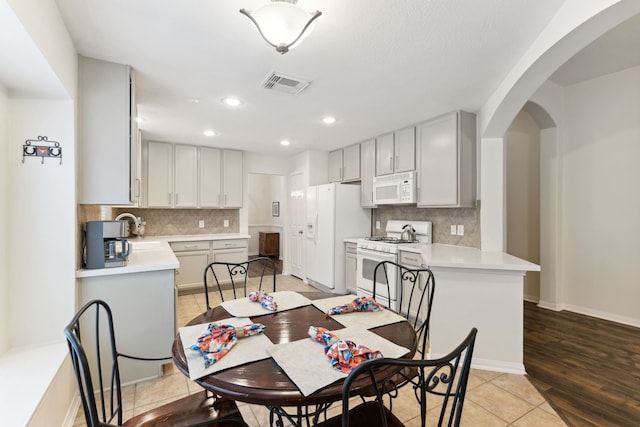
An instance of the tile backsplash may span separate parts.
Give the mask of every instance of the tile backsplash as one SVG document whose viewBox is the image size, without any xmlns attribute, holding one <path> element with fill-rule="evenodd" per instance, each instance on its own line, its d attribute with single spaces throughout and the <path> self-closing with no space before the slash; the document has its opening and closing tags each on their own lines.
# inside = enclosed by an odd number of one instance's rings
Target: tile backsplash
<svg viewBox="0 0 640 427">
<path fill-rule="evenodd" d="M 107 219 L 113 219 L 120 213 L 127 212 L 142 218 L 146 223 L 145 236 L 174 235 L 213 234 L 220 233 L 239 233 L 239 209 L 157 209 L 135 208 L 121 208 L 105 206 L 87 205 L 79 205 L 78 218 L 80 225 L 87 221 Z M 199 228 L 199 220 L 204 221 L 204 228 Z M 224 228 L 224 220 L 229 220 L 229 226 Z"/>
<path fill-rule="evenodd" d="M 385 235 L 386 221 L 391 220 L 416 220 L 432 222 L 433 243 L 449 244 L 479 248 L 481 244 L 480 227 L 480 205 L 473 208 L 417 208 L 413 206 L 382 206 L 372 210 L 372 222 L 374 235 Z M 464 236 L 451 235 L 451 225 L 464 225 Z M 375 221 L 380 221 L 380 230 L 375 230 Z"/>
</svg>

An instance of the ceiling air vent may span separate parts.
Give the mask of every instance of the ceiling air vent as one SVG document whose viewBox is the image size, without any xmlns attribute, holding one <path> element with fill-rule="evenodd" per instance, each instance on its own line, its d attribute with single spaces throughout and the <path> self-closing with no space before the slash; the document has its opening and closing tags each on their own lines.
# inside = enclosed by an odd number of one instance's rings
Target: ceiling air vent
<svg viewBox="0 0 640 427">
<path fill-rule="evenodd" d="M 295 77 L 283 75 L 279 73 L 273 72 L 264 80 L 261 86 L 266 89 L 279 91 L 291 94 L 297 94 L 308 86 L 310 82 Z"/>
</svg>

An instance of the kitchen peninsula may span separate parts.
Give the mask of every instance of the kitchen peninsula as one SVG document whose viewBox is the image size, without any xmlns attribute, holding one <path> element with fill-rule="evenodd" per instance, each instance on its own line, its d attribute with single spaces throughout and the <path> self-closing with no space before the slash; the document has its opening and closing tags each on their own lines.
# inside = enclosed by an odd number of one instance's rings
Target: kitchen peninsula
<svg viewBox="0 0 640 427">
<path fill-rule="evenodd" d="M 474 368 L 520 374 L 525 374 L 523 359 L 523 280 L 527 271 L 541 271 L 537 265 L 502 252 L 490 252 L 468 247 L 439 244 L 408 244 L 399 246 L 400 253 L 421 254 L 422 266 L 430 268 L 435 276 L 435 293 L 430 322 L 430 357 L 435 358 L 445 355 L 459 343 L 473 326 L 478 328 L 473 364 Z"/>
<path fill-rule="evenodd" d="M 176 296 L 178 289 L 177 271 L 183 268 L 183 261 L 175 252 L 174 245 L 179 245 L 183 248 L 193 245 L 197 247 L 204 245 L 208 248 L 201 262 L 209 262 L 208 253 L 209 248 L 220 247 L 221 256 L 242 256 L 245 260 L 248 235 L 235 234 L 156 236 L 130 239 L 132 249 L 126 266 L 96 269 L 80 269 L 75 273 L 78 280 L 78 305 L 80 306 L 93 299 L 99 298 L 107 302 L 113 311 L 119 349 L 123 353 L 152 358 L 170 357 L 170 350 L 176 331 Z M 122 360 L 120 368 L 123 383 L 136 382 L 160 376 L 163 362 L 153 363 L 130 360 Z M 203 268 L 198 265 L 198 275 L 201 282 Z M 227 243 L 232 247 L 225 250 Z M 193 251 L 199 255 L 203 251 Z"/>
</svg>

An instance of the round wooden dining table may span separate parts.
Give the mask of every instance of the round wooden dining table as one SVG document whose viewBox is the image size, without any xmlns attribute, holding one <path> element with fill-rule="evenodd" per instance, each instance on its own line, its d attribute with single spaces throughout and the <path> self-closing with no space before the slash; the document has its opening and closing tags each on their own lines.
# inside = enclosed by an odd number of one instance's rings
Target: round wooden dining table
<svg viewBox="0 0 640 427">
<path fill-rule="evenodd" d="M 296 386 L 272 358 L 268 358 L 209 374 L 194 381 L 204 388 L 222 397 L 238 401 L 265 406 L 270 409 L 286 407 L 308 407 L 325 405 L 342 400 L 342 380 L 333 383 L 307 396 L 303 395 Z M 313 305 L 308 305 L 289 310 L 251 317 L 252 322 L 261 323 L 266 326 L 265 334 L 275 345 L 307 338 L 310 324 L 330 330 L 340 329 L 344 327 Z M 370 329 L 373 333 L 410 350 L 402 357 L 411 358 L 415 355 L 418 337 L 408 321 L 403 321 Z M 217 306 L 191 320 L 186 326 L 218 321 L 232 316 L 221 306 Z M 179 333 L 175 338 L 172 349 L 174 363 L 183 374 L 189 376 L 188 363 Z M 334 294 L 315 292 L 300 293 L 311 300 L 336 296 Z M 381 377 L 392 377 L 398 370 L 380 373 Z"/>
</svg>

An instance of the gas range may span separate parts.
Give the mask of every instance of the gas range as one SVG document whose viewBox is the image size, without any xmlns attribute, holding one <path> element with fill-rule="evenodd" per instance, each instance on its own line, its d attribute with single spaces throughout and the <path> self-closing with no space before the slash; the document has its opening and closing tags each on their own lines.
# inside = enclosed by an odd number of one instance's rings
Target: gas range
<svg viewBox="0 0 640 427">
<path fill-rule="evenodd" d="M 400 244 L 419 243 L 421 242 L 415 241 L 403 240 L 398 238 L 394 238 L 375 236 L 365 238 L 357 240 L 357 248 L 380 252 L 393 253 L 397 253 L 397 245 Z"/>
<path fill-rule="evenodd" d="M 431 243 L 431 222 L 423 221 L 395 221 L 391 220 L 387 222 L 386 230 L 387 236 L 372 236 L 357 240 L 357 248 L 360 250 L 365 250 L 395 254 L 399 251 L 397 247 L 400 244 Z M 416 240 L 407 240 L 401 238 L 403 227 L 407 224 L 411 224 L 416 231 Z"/>
<path fill-rule="evenodd" d="M 386 236 L 377 236 L 359 239 L 357 241 L 357 281 L 357 295 L 362 296 L 374 296 L 374 278 L 376 269 L 380 262 L 388 261 L 398 263 L 398 252 L 402 245 L 428 244 L 432 243 L 432 222 L 404 220 L 396 221 L 391 220 L 386 223 Z M 399 286 L 402 282 L 396 272 L 396 266 L 388 266 L 386 278 L 388 286 L 388 295 L 383 291 L 375 295 L 376 300 L 386 306 L 396 310 L 398 302 L 397 298 Z M 403 240 L 403 228 L 408 224 L 415 229 L 415 240 Z"/>
</svg>

